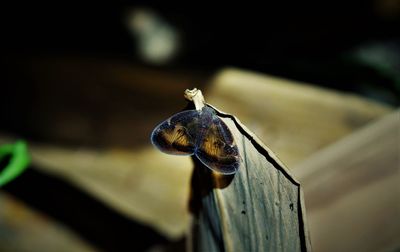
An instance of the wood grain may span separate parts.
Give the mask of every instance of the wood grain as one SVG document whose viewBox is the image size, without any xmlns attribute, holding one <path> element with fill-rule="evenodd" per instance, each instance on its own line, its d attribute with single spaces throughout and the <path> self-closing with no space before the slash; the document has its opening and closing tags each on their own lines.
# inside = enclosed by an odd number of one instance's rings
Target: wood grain
<svg viewBox="0 0 400 252">
<path fill-rule="evenodd" d="M 300 185 L 290 174 L 288 170 L 265 145 L 236 118 L 232 116 L 219 111 L 218 113 L 230 129 L 237 143 L 242 160 L 238 173 L 228 176 L 213 174 L 205 167 L 197 162 L 191 190 L 203 193 L 194 193 L 191 201 L 197 201 L 192 236 L 191 248 L 195 251 L 311 251 L 307 229 Z"/>
<path fill-rule="evenodd" d="M 150 146 L 149 135 L 155 125 L 183 108 L 185 104 L 182 98 L 182 90 L 202 82 L 206 78 L 167 73 L 135 67 L 125 62 L 115 62 L 72 59 L 32 60 L 32 64 L 22 65 L 25 74 L 15 75 L 23 83 L 34 80 L 34 89 L 25 93 L 30 95 L 21 108 L 18 125 L 32 130 L 42 141 L 29 141 L 33 165 L 43 172 L 54 174 L 81 188 L 122 214 L 152 227 L 171 239 L 177 239 L 183 236 L 189 225 L 188 204 L 192 166 L 190 158 L 170 156 L 156 151 Z M 297 165 L 321 149 L 358 130 L 391 111 L 390 107 L 352 95 L 323 89 L 306 84 L 253 72 L 230 68 L 219 71 L 207 85 L 203 85 L 202 89 L 208 101 L 222 109 L 236 115 L 272 149 L 289 168 Z M 14 141 L 13 137 L 6 137 L 2 134 L 0 142 Z M 60 143 L 69 143 L 68 147 Z"/>
</svg>

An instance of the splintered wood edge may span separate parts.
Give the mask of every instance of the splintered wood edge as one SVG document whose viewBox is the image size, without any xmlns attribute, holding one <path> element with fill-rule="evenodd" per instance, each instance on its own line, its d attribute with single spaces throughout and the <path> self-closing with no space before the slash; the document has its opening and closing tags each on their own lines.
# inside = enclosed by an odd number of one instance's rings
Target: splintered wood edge
<svg viewBox="0 0 400 252">
<path fill-rule="evenodd" d="M 298 201 L 299 205 L 298 210 L 300 211 L 299 218 L 299 232 L 301 244 L 302 251 L 312 251 L 310 236 L 306 219 L 306 212 L 305 207 L 304 194 L 299 182 L 291 175 L 288 169 L 284 164 L 268 147 L 235 116 L 224 112 L 219 110 L 212 105 L 205 103 L 203 103 L 207 106 L 211 107 L 216 111 L 219 116 L 226 117 L 232 119 L 238 129 L 244 136 L 248 138 L 253 145 L 274 167 L 282 172 L 285 177 L 298 187 L 298 191 L 299 199 Z"/>
</svg>

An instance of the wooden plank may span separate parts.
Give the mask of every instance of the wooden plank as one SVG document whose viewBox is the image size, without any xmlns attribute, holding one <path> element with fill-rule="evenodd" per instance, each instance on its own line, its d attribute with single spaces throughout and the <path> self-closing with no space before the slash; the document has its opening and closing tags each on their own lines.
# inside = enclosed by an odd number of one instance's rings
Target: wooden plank
<svg viewBox="0 0 400 252">
<path fill-rule="evenodd" d="M 304 83 L 233 68 L 228 68 L 219 72 L 212 81 L 213 85 L 204 90 L 208 102 L 238 116 L 245 125 L 252 129 L 279 157 L 290 168 L 304 160 L 320 149 L 329 145 L 381 116 L 390 112 L 392 108 L 351 94 L 335 92 Z"/>
<path fill-rule="evenodd" d="M 400 109 L 373 123 L 317 153 L 294 168 L 293 172 L 304 186 L 309 224 L 314 250 L 319 251 L 394 251 L 400 248 L 400 221 L 399 217 L 400 209 L 399 201 L 400 165 Z"/>
<path fill-rule="evenodd" d="M 29 142 L 33 165 L 43 172 L 52 173 L 76 185 L 124 215 L 151 226 L 171 239 L 181 238 L 187 229 L 189 217 L 187 206 L 192 165 L 189 157 L 167 156 L 150 147 L 149 135 L 153 127 L 175 111 L 179 111 L 184 105 L 182 101 L 182 90 L 194 83 L 201 83 L 202 78 L 142 69 L 122 62 L 102 63 L 76 59 L 34 60 L 31 65 L 20 66 L 36 83 L 34 91 L 29 92 L 29 103 L 21 108 L 31 107 L 21 111 L 21 118 L 30 118 L 27 122 L 18 124 L 33 129 L 36 135 L 44 137 L 41 142 Z M 219 107 L 234 113 L 273 150 L 290 168 L 322 148 L 349 134 L 379 117 L 390 112 L 391 108 L 362 98 L 321 89 L 292 81 L 238 69 L 227 69 L 218 72 L 208 87 L 204 89 L 209 101 Z M 0 135 L 0 142 L 9 142 L 14 140 Z M 69 147 L 60 144 L 61 140 L 68 140 Z M 157 100 L 164 106 L 149 101 Z M 69 72 L 65 75 L 66 68 Z"/>
<path fill-rule="evenodd" d="M 237 143 L 242 159 L 239 172 L 229 176 L 217 175 L 211 172 L 199 162 L 197 161 L 192 183 L 192 201 L 194 216 L 190 246 L 193 251 L 311 251 L 310 241 L 308 237 L 305 213 L 300 185 L 290 174 L 288 170 L 264 144 L 236 118 L 228 114 L 218 111 L 219 115 L 230 129 Z"/>
</svg>

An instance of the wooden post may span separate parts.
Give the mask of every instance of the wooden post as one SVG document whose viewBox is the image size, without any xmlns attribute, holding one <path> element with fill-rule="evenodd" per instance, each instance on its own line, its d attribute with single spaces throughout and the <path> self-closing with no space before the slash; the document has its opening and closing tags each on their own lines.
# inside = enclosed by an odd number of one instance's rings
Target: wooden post
<svg viewBox="0 0 400 252">
<path fill-rule="evenodd" d="M 190 209 L 193 215 L 191 231 L 187 249 L 194 251 L 311 251 L 311 247 L 307 229 L 303 195 L 299 184 L 290 174 L 288 170 L 278 158 L 250 131 L 235 117 L 220 111 L 205 102 L 200 90 L 190 90 L 185 92 L 185 97 L 193 101 L 197 109 L 202 105 L 211 106 L 230 129 L 238 146 L 241 157 L 241 165 L 238 173 L 226 176 L 214 173 L 194 158 L 195 167 L 192 177 Z"/>
</svg>

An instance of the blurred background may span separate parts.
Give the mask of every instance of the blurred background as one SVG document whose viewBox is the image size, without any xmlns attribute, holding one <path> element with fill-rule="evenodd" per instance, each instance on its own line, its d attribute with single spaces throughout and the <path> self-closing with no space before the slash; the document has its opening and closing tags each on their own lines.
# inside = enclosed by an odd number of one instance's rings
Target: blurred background
<svg viewBox="0 0 400 252">
<path fill-rule="evenodd" d="M 355 188 L 362 190 L 381 173 L 388 177 L 399 173 L 398 112 L 386 128 L 378 126 L 379 120 L 393 112 L 400 102 L 400 2 L 396 0 L 360 1 L 286 4 L 268 3 L 258 6 L 241 3 L 222 6 L 185 4 L 173 7 L 152 2 L 121 1 L 86 5 L 69 1 L 59 1 L 55 4 L 3 6 L 1 18 L 0 144 L 11 142 L 18 138 L 27 139 L 32 156 L 32 164 L 26 172 L 14 181 L 0 189 L 0 251 L 184 251 L 185 233 L 189 220 L 187 208 L 191 169 L 191 161 L 168 157 L 151 149 L 148 137 L 156 124 L 187 106 L 182 95 L 186 88 L 199 87 L 205 94 L 205 98 L 222 110 L 236 115 L 270 147 L 301 178 L 318 181 L 316 170 L 324 168 L 314 166 L 312 156 L 324 151 L 330 160 L 361 156 L 355 173 L 371 174 L 369 178 L 350 177 L 345 182 L 349 193 L 354 193 Z M 323 227 L 323 221 L 343 218 L 331 212 L 322 214 L 315 209 L 328 207 L 315 198 L 327 196 L 311 194 L 331 183 L 325 180 L 308 191 L 304 183 L 313 244 L 317 251 L 362 249 L 362 243 L 388 223 L 394 224 L 370 246 L 371 251 L 393 251 L 400 248 L 394 232 L 398 229 L 399 206 L 389 198 L 380 207 L 390 205 L 390 214 L 377 207 L 365 217 L 378 213 L 381 219 L 362 229 L 371 231 L 347 240 L 338 248 L 330 239 L 339 239 Z M 344 153 L 336 152 L 349 141 L 359 147 Z M 392 196 L 395 191 L 392 179 L 387 189 Z M 351 221 L 354 210 L 342 211 Z M 374 148 L 370 147 L 383 139 L 389 140 Z M 343 186 L 333 176 L 335 188 Z M 339 233 L 342 227 L 332 227 L 331 231 Z M 313 229 L 320 234 L 325 237 L 313 237 Z M 311 172 L 304 172 L 307 166 L 316 168 Z M 371 142 L 361 142 L 371 135 Z M 328 193 L 340 195 L 332 188 Z M 387 181 L 378 187 L 386 189 Z"/>
</svg>

